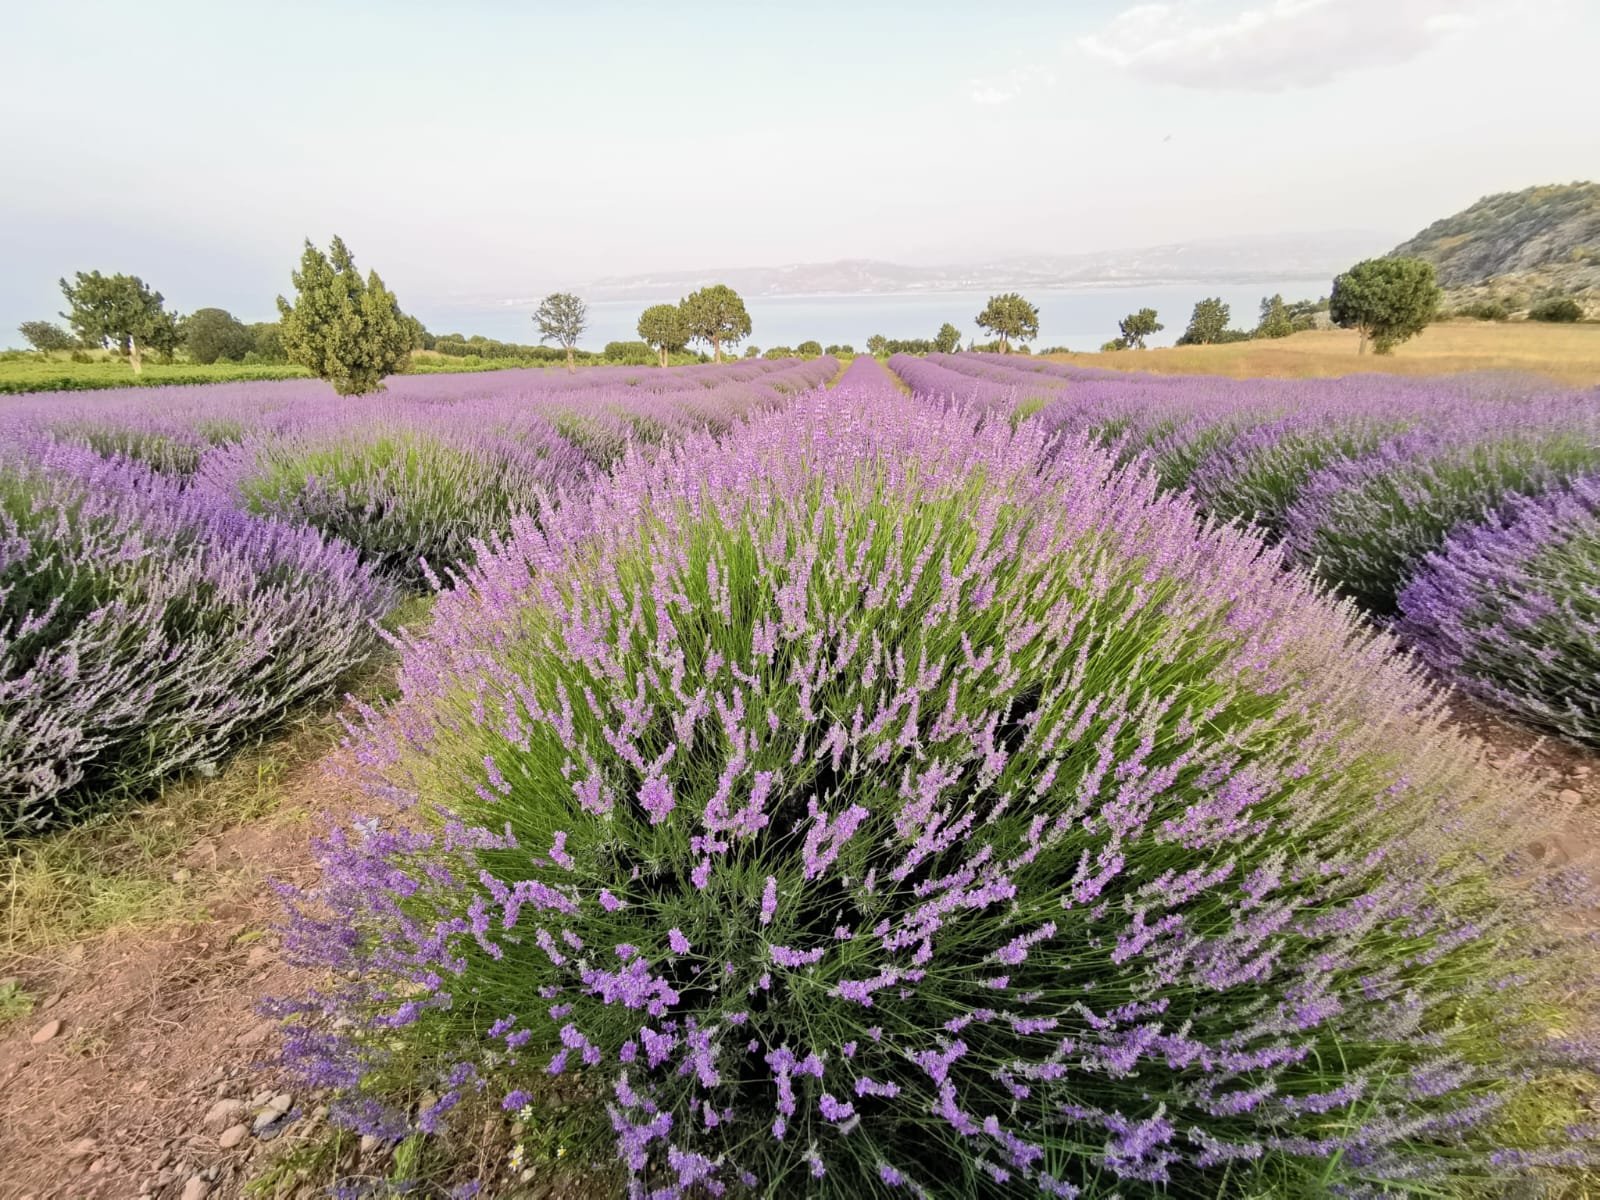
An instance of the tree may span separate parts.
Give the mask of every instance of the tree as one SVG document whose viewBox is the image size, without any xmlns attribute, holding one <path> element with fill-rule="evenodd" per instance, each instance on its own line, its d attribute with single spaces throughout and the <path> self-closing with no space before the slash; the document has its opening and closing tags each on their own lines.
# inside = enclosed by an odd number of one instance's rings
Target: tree
<svg viewBox="0 0 1600 1200">
<path fill-rule="evenodd" d="M 734 290 L 724 284 L 715 284 L 697 291 L 680 301 L 691 340 L 703 341 L 712 347 L 714 361 L 722 361 L 722 343 L 734 345 L 752 333 L 752 323 L 744 302 Z"/>
<path fill-rule="evenodd" d="M 1038 308 L 1016 293 L 1007 293 L 990 297 L 987 306 L 975 319 L 978 326 L 997 336 L 1003 353 L 1009 352 L 1012 339 L 1025 342 L 1038 336 L 1039 318 Z"/>
<path fill-rule="evenodd" d="M 1199 345 L 1210 344 L 1223 340 L 1231 315 L 1230 307 L 1218 297 L 1204 298 L 1194 306 L 1188 327 L 1178 341 L 1179 345 Z"/>
<path fill-rule="evenodd" d="M 669 304 L 657 304 L 646 309 L 641 315 L 637 324 L 637 333 L 642 340 L 654 348 L 658 353 L 661 367 L 668 367 L 670 353 L 683 351 L 691 337 L 684 312 L 680 306 Z"/>
<path fill-rule="evenodd" d="M 1145 349 L 1145 339 L 1166 328 L 1158 320 L 1156 310 L 1147 307 L 1130 314 L 1119 322 L 1120 340 L 1123 344 L 1122 348 Z"/>
<path fill-rule="evenodd" d="M 1128 343 L 1121 337 L 1107 341 L 1100 346 L 1100 353 L 1114 352 L 1129 349 Z"/>
<path fill-rule="evenodd" d="M 331 383 L 341 396 L 381 390 L 383 377 L 403 367 L 416 343 L 419 327 L 402 313 L 397 301 L 374 270 L 363 280 L 346 245 L 335 235 L 327 255 L 307 240 L 298 272 L 290 274 L 297 293 L 293 306 L 280 295 L 276 301 L 281 316 L 279 336 L 286 356 Z"/>
<path fill-rule="evenodd" d="M 253 344 L 252 349 L 260 361 L 271 363 L 283 363 L 288 361 L 287 354 L 284 348 L 280 322 L 255 322 L 247 327 L 251 335 Z"/>
<path fill-rule="evenodd" d="M 1264 297 L 1260 304 L 1260 314 L 1255 336 L 1265 338 L 1279 338 L 1287 336 L 1295 332 L 1294 325 L 1288 307 L 1279 293 L 1269 297 Z"/>
<path fill-rule="evenodd" d="M 888 339 L 879 333 L 869 337 L 866 344 L 869 355 L 876 357 L 883 357 L 888 351 Z"/>
<path fill-rule="evenodd" d="M 746 347 L 743 356 L 746 359 L 755 359 L 760 357 L 761 352 L 758 346 L 753 344 Z"/>
<path fill-rule="evenodd" d="M 761 357 L 771 360 L 775 360 L 790 358 L 795 356 L 795 350 L 787 346 L 780 345 L 768 348 Z"/>
<path fill-rule="evenodd" d="M 202 308 L 184 318 L 180 325 L 184 345 L 192 361 L 203 364 L 212 364 L 220 359 L 236 361 L 255 348 L 255 340 L 250 330 L 228 312 L 219 308 Z"/>
<path fill-rule="evenodd" d="M 951 323 L 947 322 L 942 324 L 933 340 L 933 346 L 936 352 L 943 354 L 949 354 L 957 352 L 960 348 L 961 338 L 960 332 Z"/>
<path fill-rule="evenodd" d="M 841 355 L 848 356 L 854 356 L 855 352 L 851 344 L 831 344 L 826 349 L 826 354 L 837 356 Z"/>
<path fill-rule="evenodd" d="M 73 350 L 79 343 L 70 332 L 51 322 L 39 320 L 23 322 L 18 328 L 19 333 L 36 351 L 46 354 L 53 352 Z"/>
<path fill-rule="evenodd" d="M 802 356 L 815 357 L 822 355 L 823 349 L 822 345 L 817 340 L 807 340 L 799 343 L 796 348 L 796 353 Z"/>
<path fill-rule="evenodd" d="M 565 349 L 568 370 L 575 373 L 576 367 L 574 351 L 578 340 L 587 326 L 587 311 L 585 303 L 578 296 L 568 293 L 553 293 L 544 298 L 532 318 L 541 333 L 540 342 L 555 341 Z"/>
<path fill-rule="evenodd" d="M 1576 300 L 1570 297 L 1552 296 L 1534 303 L 1529 311 L 1529 319 L 1536 321 L 1558 323 L 1570 323 L 1580 321 L 1583 316 L 1583 309 Z"/>
<path fill-rule="evenodd" d="M 77 272 L 74 285 L 61 278 L 60 287 L 71 311 L 62 314 L 83 341 L 108 346 L 129 357 L 134 374 L 142 373 L 142 353 L 147 349 L 168 355 L 175 350 L 179 340 L 176 314 L 164 310 L 162 293 L 153 291 L 138 277 L 120 274 L 107 277 L 97 271 L 89 273 Z"/>
<path fill-rule="evenodd" d="M 1424 260 L 1408 258 L 1367 259 L 1334 279 L 1329 308 L 1330 317 L 1337 326 L 1358 330 L 1358 353 L 1364 353 L 1369 338 L 1378 354 L 1388 354 L 1395 346 L 1421 332 L 1435 315 L 1442 293 L 1436 281 L 1433 264 Z"/>
</svg>

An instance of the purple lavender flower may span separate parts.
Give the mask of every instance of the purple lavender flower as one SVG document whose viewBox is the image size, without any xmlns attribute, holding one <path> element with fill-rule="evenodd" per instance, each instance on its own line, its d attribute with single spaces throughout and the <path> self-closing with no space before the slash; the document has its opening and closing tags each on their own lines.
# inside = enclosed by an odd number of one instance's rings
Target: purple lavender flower
<svg viewBox="0 0 1600 1200">
<path fill-rule="evenodd" d="M 731 431 L 628 452 L 588 493 L 518 524 L 438 597 L 431 629 L 402 639 L 401 699 L 356 738 L 377 802 L 399 803 L 399 827 L 335 840 L 288 936 L 298 954 L 352 988 L 293 1006 L 323 1040 L 296 1061 L 354 1098 L 379 1090 L 401 1048 L 430 1080 L 467 1060 L 496 1093 L 529 1090 L 556 1055 L 578 1094 L 606 1097 L 610 1146 L 634 1190 L 776 1188 L 816 1175 L 841 1195 L 939 1191 L 947 1180 L 1068 1197 L 1087 1187 L 1218 1189 L 1247 1163 L 1290 1189 L 1494 1179 L 1494 1149 L 1546 1150 L 1543 1137 L 1496 1122 L 1494 1105 L 1543 1084 L 1577 1057 L 1550 1040 L 1543 969 L 1560 961 L 1524 909 L 1529 889 L 1498 886 L 1519 836 L 1504 814 L 1535 791 L 1520 776 L 1492 777 L 1434 717 L 1434 694 L 1386 637 L 1356 623 L 1253 535 L 1209 524 L 1138 465 L 1122 469 L 1084 434 L 957 403 L 928 403 L 863 385 L 858 392 L 807 392 Z M 399 1029 L 382 1025 L 427 979 L 436 1000 Z M 486 755 L 516 787 L 479 794 Z M 544 853 L 560 832 L 574 871 Z M 528 1040 L 507 1055 L 509 1016 Z M 1376 1090 L 1354 1080 L 1418 1080 Z"/>
</svg>

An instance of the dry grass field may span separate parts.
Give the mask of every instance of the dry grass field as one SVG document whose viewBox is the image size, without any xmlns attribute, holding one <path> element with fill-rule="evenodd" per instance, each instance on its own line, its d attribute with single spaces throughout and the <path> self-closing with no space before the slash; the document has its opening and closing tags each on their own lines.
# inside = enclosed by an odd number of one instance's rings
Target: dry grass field
<svg viewBox="0 0 1600 1200">
<path fill-rule="evenodd" d="M 1565 385 L 1584 387 L 1600 384 L 1600 324 L 1499 323 L 1464 321 L 1435 324 L 1388 356 L 1358 355 L 1355 331 L 1317 330 L 1287 337 L 1217 345 L 1050 356 L 1075 365 L 1177 374 L 1219 374 L 1234 377 L 1328 377 L 1375 370 L 1416 376 L 1478 371 L 1511 371 L 1537 373 Z"/>
</svg>

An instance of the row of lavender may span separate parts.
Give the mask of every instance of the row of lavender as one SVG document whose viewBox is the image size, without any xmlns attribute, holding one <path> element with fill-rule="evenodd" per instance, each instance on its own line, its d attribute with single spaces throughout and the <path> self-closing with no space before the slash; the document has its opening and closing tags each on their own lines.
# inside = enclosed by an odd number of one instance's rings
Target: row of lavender
<svg viewBox="0 0 1600 1200">
<path fill-rule="evenodd" d="M 1508 1196 L 1542 1172 L 1578 1178 L 1596 1163 L 1590 1015 L 1560 1005 L 1590 997 L 1582 945 L 1548 940 L 1530 908 L 1559 904 L 1569 884 L 1516 851 L 1539 789 L 1513 771 L 1498 777 L 1435 715 L 1433 693 L 1384 635 L 1323 595 L 1252 535 L 1203 522 L 1188 503 L 1077 434 L 899 395 L 877 364 L 859 358 L 834 392 L 813 391 L 722 436 L 694 432 L 653 457 L 632 450 L 588 493 L 513 531 L 439 597 L 429 629 L 402 637 L 401 698 L 356 735 L 373 807 L 331 843 L 286 943 L 327 987 L 283 1003 L 290 1066 L 332 1095 L 330 1119 L 386 1143 L 415 1138 L 474 1144 L 499 1118 L 517 1143 L 480 1183 L 510 1195 L 521 1170 L 576 1166 L 587 1190 L 667 1200 L 714 1197 Z"/>
<path fill-rule="evenodd" d="M 1128 459 L 1143 455 L 1165 487 L 1188 490 L 1203 511 L 1219 519 L 1253 523 L 1329 586 L 1388 622 L 1441 676 L 1536 723 L 1591 744 L 1600 744 L 1600 416 L 1600 392 L 1558 393 L 1528 382 L 1503 379 L 1413 380 L 1365 375 L 1327 382 L 1114 375 L 1019 359 L 966 355 L 893 364 L 918 391 L 1026 406 L 1048 430 L 1081 430 Z"/>
<path fill-rule="evenodd" d="M 326 694 L 379 644 L 375 625 L 404 594 L 472 559 L 480 544 L 582 492 L 627 446 L 657 446 L 699 429 L 718 429 L 828 379 L 838 364 L 762 362 L 664 371 L 596 370 L 566 377 L 537 371 L 399 378 L 380 396 L 342 401 L 314 380 L 158 390 L 86 399 L 79 394 L 23 396 L 0 407 L 0 836 L 35 831 L 105 810 L 179 772 L 211 769 L 226 752 L 308 699 Z"/>
</svg>

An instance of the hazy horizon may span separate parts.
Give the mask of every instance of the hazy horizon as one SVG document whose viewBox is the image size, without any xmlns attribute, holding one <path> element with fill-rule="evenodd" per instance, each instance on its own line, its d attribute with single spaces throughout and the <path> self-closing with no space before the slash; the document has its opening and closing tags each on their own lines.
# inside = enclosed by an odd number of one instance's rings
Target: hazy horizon
<svg viewBox="0 0 1600 1200">
<path fill-rule="evenodd" d="M 1489 193 L 1600 175 L 1584 92 L 1600 11 L 1577 0 L 1540 0 L 1510 11 L 1482 0 L 1189 0 L 1166 4 L 1084 3 L 1067 12 L 1030 0 L 994 14 L 947 3 L 848 6 L 827 0 L 796 12 L 719 3 L 688 6 L 664 23 L 659 7 L 619 3 L 527 10 L 481 0 L 441 10 L 412 3 L 283 4 L 271 16 L 167 0 L 140 6 L 137 25 L 104 0 L 81 0 L 14 13 L 0 60 L 8 171 L 0 180 L 0 342 L 13 342 L 19 320 L 57 317 L 57 277 L 88 269 L 137 273 L 182 311 L 215 304 L 247 320 L 269 318 L 305 240 L 344 236 L 362 266 L 378 269 L 409 311 L 430 312 L 643 273 L 868 259 L 917 266 L 1155 246 L 1230 237 L 1372 230 L 1397 240 Z"/>
</svg>

